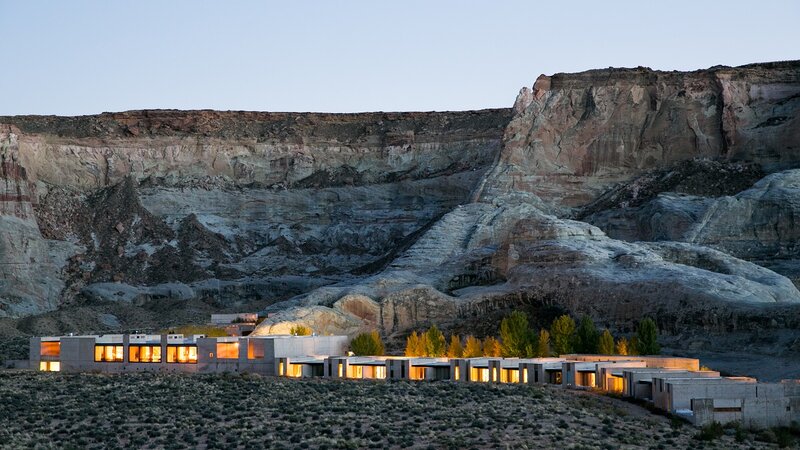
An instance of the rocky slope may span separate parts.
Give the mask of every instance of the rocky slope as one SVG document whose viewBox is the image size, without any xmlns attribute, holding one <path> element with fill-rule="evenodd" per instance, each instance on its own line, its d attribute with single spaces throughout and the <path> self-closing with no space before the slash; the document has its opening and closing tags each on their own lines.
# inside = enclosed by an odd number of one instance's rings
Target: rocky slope
<svg viewBox="0 0 800 450">
<path fill-rule="evenodd" d="M 797 167 L 799 158 L 800 63 L 790 62 L 683 73 L 651 71 L 647 69 L 614 69 L 540 77 L 531 89 L 521 90 L 497 160 L 481 181 L 471 203 L 448 214 L 384 271 L 357 284 L 346 283 L 324 288 L 269 309 L 275 312 L 256 332 L 282 332 L 299 320 L 325 331 L 356 331 L 366 323 L 391 334 L 436 322 L 457 328 L 466 321 L 475 324 L 492 312 L 531 304 L 591 315 L 602 324 L 624 332 L 644 315 L 655 316 L 663 331 L 690 346 L 706 333 L 731 332 L 774 334 L 768 346 L 777 353 L 800 345 L 800 293 L 789 279 L 763 267 L 797 254 L 794 245 L 792 169 L 758 180 L 767 173 Z M 624 236 L 605 224 L 620 214 L 651 221 L 652 235 Z M 651 217 L 652 204 L 670 196 L 685 198 L 672 216 Z M 705 210 L 718 202 L 714 218 L 702 218 Z M 367 319 L 351 312 L 356 309 L 373 311 Z M 597 223 L 611 234 L 587 224 L 571 217 Z M 689 233 L 692 227 L 706 230 Z"/>
<path fill-rule="evenodd" d="M 259 307 L 312 288 L 377 270 L 434 220 L 468 198 L 476 182 L 495 157 L 510 110 L 447 113 L 291 114 L 282 113 L 143 111 L 80 117 L 3 117 L 3 177 L 7 193 L 3 199 L 0 218 L 18 228 L 5 235 L 6 282 L 0 290 L 0 316 L 23 316 L 90 301 L 111 301 L 146 305 L 155 302 L 203 300 L 217 308 Z M 48 246 L 56 247 L 61 252 L 48 258 Z M 34 269 L 44 276 L 29 276 Z"/>
<path fill-rule="evenodd" d="M 28 187 L 37 242 L 61 243 L 49 252 L 52 263 L 57 295 L 28 296 L 35 310 L 107 307 L 114 302 L 128 309 L 105 321 L 121 327 L 143 324 L 126 318 L 133 311 L 159 311 L 162 317 L 143 321 L 150 323 L 221 309 L 258 308 L 269 316 L 255 332 L 278 334 L 301 322 L 320 332 L 353 333 L 373 327 L 394 338 L 434 322 L 448 328 L 479 332 L 501 312 L 520 307 L 534 311 L 536 323 L 563 311 L 594 316 L 598 323 L 626 333 L 643 315 L 653 315 L 676 347 L 735 344 L 733 339 L 704 341 L 720 332 L 774 353 L 800 350 L 800 293 L 797 289 L 796 177 L 800 166 L 800 62 L 783 62 L 685 72 L 662 72 L 645 69 L 607 69 L 540 77 L 532 87 L 521 90 L 513 109 L 455 113 L 357 114 L 353 115 L 147 111 L 80 117 L 5 117 L 4 149 L 24 171 L 11 185 Z M 69 321 L 53 313 L 46 319 L 25 318 L 19 326 L 32 331 L 44 323 Z M 20 197 L 2 211 L 25 209 Z"/>
</svg>

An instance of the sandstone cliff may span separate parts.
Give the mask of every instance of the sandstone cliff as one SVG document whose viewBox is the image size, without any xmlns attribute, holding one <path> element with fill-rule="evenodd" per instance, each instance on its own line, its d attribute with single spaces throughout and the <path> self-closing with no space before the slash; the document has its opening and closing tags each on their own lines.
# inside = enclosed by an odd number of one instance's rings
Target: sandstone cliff
<svg viewBox="0 0 800 450">
<path fill-rule="evenodd" d="M 301 322 L 320 332 L 354 333 L 371 327 L 395 337 L 430 323 L 480 333 L 500 313 L 519 306 L 536 312 L 538 322 L 563 311 L 593 315 L 598 323 L 625 332 L 644 315 L 655 316 L 662 331 L 691 345 L 712 333 L 735 332 L 778 353 L 800 345 L 800 293 L 797 289 L 797 173 L 800 166 L 800 62 L 782 62 L 684 72 L 663 72 L 646 69 L 610 69 L 539 77 L 532 88 L 521 90 L 513 109 L 452 113 L 303 114 L 285 113 L 143 111 L 80 117 L 0 117 L 5 129 L 3 178 L 8 193 L 0 217 L 24 221 L 27 228 L 10 234 L 27 244 L 2 247 L 17 269 L 4 273 L 1 315 L 20 316 L 59 308 L 54 312 L 21 320 L 17 327 L 24 331 L 71 327 L 101 329 L 155 326 L 199 318 L 214 310 L 258 309 L 270 316 L 255 332 L 280 333 Z M 76 325 L 71 310 L 99 319 Z"/>
<path fill-rule="evenodd" d="M 792 179 L 792 170 L 757 181 L 767 173 L 799 167 L 800 63 L 788 62 L 731 68 L 721 67 L 689 73 L 651 71 L 647 69 L 612 69 L 539 77 L 532 89 L 521 90 L 495 163 L 480 182 L 472 201 L 445 216 L 383 272 L 356 284 L 346 283 L 324 288 L 267 309 L 276 312 L 257 332 L 279 331 L 297 320 L 315 324 L 313 317 L 327 317 L 316 322 L 323 332 L 349 323 L 348 333 L 364 328 L 364 321 L 346 322 L 333 316 L 353 316 L 340 302 L 343 298 L 381 312 L 368 324 L 391 334 L 437 322 L 458 328 L 460 323 L 476 324 L 493 310 L 534 305 L 593 315 L 603 325 L 627 331 L 644 315 L 656 316 L 662 330 L 674 334 L 700 332 L 795 330 L 772 341 L 776 352 L 799 343 L 800 293 L 790 280 L 764 267 L 791 274 L 775 260 L 796 257 L 792 191 L 776 185 L 776 180 Z M 638 213 L 661 237 L 639 236 L 628 240 L 663 241 L 651 243 L 621 241 L 619 232 L 609 237 L 602 230 L 569 218 L 593 221 L 610 230 L 596 217 L 637 214 L 635 208 L 655 208 L 648 205 L 671 195 L 689 199 L 673 207 L 675 215 L 651 217 L 649 210 Z M 769 211 L 754 213 L 766 204 L 775 205 Z M 726 195 L 750 201 L 725 200 Z M 775 193 L 763 195 L 769 185 Z"/>
<path fill-rule="evenodd" d="M 3 236 L 10 242 L 24 242 L 5 252 L 8 284 L 0 294 L 0 315 L 20 316 L 52 310 L 60 305 L 112 301 L 142 305 L 200 299 L 214 308 L 259 307 L 312 288 L 375 271 L 440 215 L 467 199 L 475 184 L 497 153 L 510 110 L 487 110 L 471 112 L 433 113 L 304 114 L 195 111 L 140 111 L 79 117 L 4 116 L 2 180 L 6 187 L 0 219 L 26 225 Z M 36 288 L 40 276 L 27 278 L 27 270 L 57 261 L 62 265 L 45 271 L 46 289 Z M 54 243 L 62 243 L 66 253 L 47 260 L 45 250 Z M 35 263 L 31 252 L 43 254 Z"/>
</svg>

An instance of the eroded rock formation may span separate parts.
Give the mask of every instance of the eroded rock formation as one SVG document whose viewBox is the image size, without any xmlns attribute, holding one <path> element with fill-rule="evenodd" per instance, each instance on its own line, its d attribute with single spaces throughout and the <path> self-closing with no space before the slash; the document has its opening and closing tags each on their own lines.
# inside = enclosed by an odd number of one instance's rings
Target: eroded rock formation
<svg viewBox="0 0 800 450">
<path fill-rule="evenodd" d="M 282 113 L 143 111 L 80 117 L 1 117 L 7 131 L 3 151 L 15 165 L 4 166 L 3 178 L 16 203 L 3 202 L 2 217 L 27 221 L 32 242 L 62 245 L 60 252 L 49 252 L 54 267 L 63 261 L 63 270 L 47 272 L 58 295 L 27 295 L 27 310 L 9 308 L 11 296 L 1 297 L 5 315 L 22 315 L 55 308 L 105 308 L 118 303 L 124 312 L 106 320 L 118 327 L 137 326 L 126 315 L 134 311 L 155 311 L 165 319 L 192 308 L 205 315 L 210 310 L 256 308 L 269 315 L 255 333 L 286 333 L 295 324 L 308 324 L 317 331 L 354 333 L 374 327 L 393 337 L 435 322 L 452 329 L 481 329 L 499 311 L 524 306 L 551 315 L 559 311 L 593 315 L 600 324 L 628 332 L 643 315 L 655 316 L 662 331 L 674 335 L 738 331 L 771 336 L 777 352 L 800 330 L 800 293 L 797 289 L 797 174 L 800 168 L 800 62 L 784 62 L 683 72 L 663 72 L 646 69 L 607 69 L 539 77 L 531 89 L 522 89 L 512 109 L 454 113 L 300 114 Z M 31 250 L 6 251 L 10 258 L 29 259 Z M 21 288 L 21 275 L 5 274 Z"/>
<path fill-rule="evenodd" d="M 26 225 L 5 235 L 6 239 L 24 242 L 27 250 L 6 250 L 18 273 L 32 263 L 31 254 L 41 244 L 60 242 L 70 246 L 65 270 L 51 270 L 46 278 L 58 281 L 45 293 L 35 289 L 19 296 L 22 306 L 0 310 L 0 315 L 17 316 L 47 311 L 62 305 L 109 301 L 147 305 L 154 301 L 173 302 L 201 299 L 217 308 L 258 307 L 317 287 L 379 270 L 437 218 L 466 199 L 498 151 L 510 110 L 489 110 L 472 112 L 440 113 L 298 114 L 280 113 L 145 111 L 78 117 L 0 117 L 8 131 L 4 135 L 2 179 L 7 190 L 0 217 Z M 7 277 L 25 282 L 25 275 L 8 273 Z M 0 305 L 17 301 L 1 295 Z"/>
</svg>

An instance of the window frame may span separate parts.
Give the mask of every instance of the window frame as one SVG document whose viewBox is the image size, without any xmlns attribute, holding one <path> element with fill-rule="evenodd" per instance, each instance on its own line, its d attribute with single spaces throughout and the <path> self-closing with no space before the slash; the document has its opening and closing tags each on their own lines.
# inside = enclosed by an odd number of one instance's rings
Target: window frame
<svg viewBox="0 0 800 450">
<path fill-rule="evenodd" d="M 162 348 L 160 344 L 130 344 L 128 348 L 128 362 L 138 364 L 158 364 L 162 363 L 163 359 Z M 141 349 L 144 348 L 158 349 L 158 360 L 155 360 L 152 356 L 150 361 L 142 361 L 141 354 Z M 136 361 L 133 357 L 133 349 L 139 349 L 139 354 Z M 151 353 L 155 355 L 155 352 Z"/>
<path fill-rule="evenodd" d="M 121 363 L 125 362 L 124 348 L 123 344 L 94 344 L 94 362 L 99 363 Z M 114 348 L 113 352 L 116 358 L 112 360 L 107 360 L 102 357 L 98 358 L 98 348 L 103 348 L 101 355 L 107 354 L 105 349 L 109 347 Z M 120 359 L 116 359 L 117 348 L 119 348 Z"/>
<path fill-rule="evenodd" d="M 166 361 L 167 364 L 198 364 L 199 353 L 196 344 L 167 344 Z M 178 359 L 178 355 L 177 348 L 195 348 L 195 356 L 194 360 L 180 361 Z M 170 349 L 176 349 L 173 360 L 170 360 L 171 353 Z"/>
</svg>

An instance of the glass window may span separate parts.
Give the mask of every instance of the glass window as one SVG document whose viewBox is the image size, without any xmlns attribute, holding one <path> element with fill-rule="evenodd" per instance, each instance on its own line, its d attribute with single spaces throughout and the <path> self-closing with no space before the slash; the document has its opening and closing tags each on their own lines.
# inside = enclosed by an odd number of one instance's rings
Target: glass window
<svg viewBox="0 0 800 450">
<path fill-rule="evenodd" d="M 216 347 L 217 359 L 239 359 L 239 342 L 217 342 Z"/>
<path fill-rule="evenodd" d="M 56 361 L 41 361 L 40 363 L 39 370 L 42 371 L 49 371 L 56 372 L 60 371 L 60 362 Z"/>
<path fill-rule="evenodd" d="M 60 356 L 60 342 L 40 342 L 40 356 L 49 356 L 56 357 Z"/>
<path fill-rule="evenodd" d="M 256 343 L 253 339 L 248 339 L 248 359 L 264 359 L 264 351 L 263 342 Z"/>
<path fill-rule="evenodd" d="M 133 345 L 129 347 L 129 362 L 136 363 L 161 363 L 161 345 Z"/>
<path fill-rule="evenodd" d="M 197 349 L 196 345 L 171 345 L 167 347 L 167 363 L 188 363 L 193 364 L 197 363 Z"/>
<path fill-rule="evenodd" d="M 95 362 L 124 362 L 123 345 L 95 345 Z"/>
</svg>

